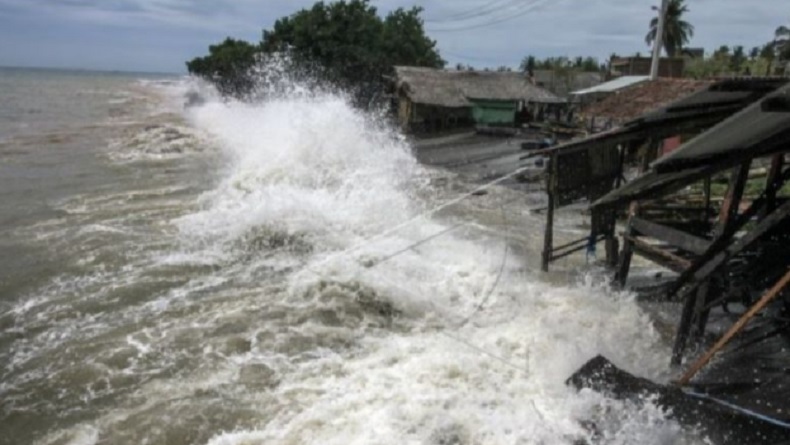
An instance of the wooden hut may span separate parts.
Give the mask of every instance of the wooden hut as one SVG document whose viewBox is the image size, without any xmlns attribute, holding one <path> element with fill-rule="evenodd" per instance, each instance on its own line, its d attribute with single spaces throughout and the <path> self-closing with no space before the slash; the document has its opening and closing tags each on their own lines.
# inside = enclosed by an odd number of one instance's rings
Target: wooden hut
<svg viewBox="0 0 790 445">
<path fill-rule="evenodd" d="M 530 104 L 543 103 L 556 103 L 562 101 L 549 92 L 534 85 L 523 73 L 478 71 L 455 71 L 416 67 L 405 67 L 395 67 L 396 74 L 394 81 L 397 115 L 401 128 L 405 131 L 413 133 L 421 133 L 451 130 L 455 128 L 471 127 L 477 124 L 515 125 L 517 113 Z"/>
</svg>

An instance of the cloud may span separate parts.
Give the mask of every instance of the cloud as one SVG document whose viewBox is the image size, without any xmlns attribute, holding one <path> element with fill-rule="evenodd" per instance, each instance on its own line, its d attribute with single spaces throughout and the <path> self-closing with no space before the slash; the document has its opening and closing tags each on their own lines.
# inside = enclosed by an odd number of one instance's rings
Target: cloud
<svg viewBox="0 0 790 445">
<path fill-rule="evenodd" d="M 257 42 L 262 29 L 271 27 L 276 19 L 312 5 L 312 0 L 0 0 L 0 64 L 51 65 L 53 60 L 72 60 L 75 67 L 90 62 L 92 66 L 102 66 L 97 54 L 106 54 L 106 69 L 117 69 L 119 63 L 157 70 L 183 70 L 183 61 L 204 53 L 208 45 L 230 36 Z M 525 55 L 532 54 L 540 57 L 590 55 L 603 59 L 613 52 L 624 54 L 649 51 L 644 42 L 648 21 L 656 14 L 650 8 L 660 0 L 371 0 L 382 15 L 398 7 L 423 6 L 427 29 L 448 61 L 468 63 L 477 66 L 516 66 Z M 770 39 L 776 26 L 790 23 L 790 11 L 785 0 L 691 0 L 688 20 L 697 28 L 691 46 L 701 46 L 711 50 L 723 44 L 751 46 L 761 45 Z M 122 51 L 124 59 L 114 54 Z"/>
</svg>

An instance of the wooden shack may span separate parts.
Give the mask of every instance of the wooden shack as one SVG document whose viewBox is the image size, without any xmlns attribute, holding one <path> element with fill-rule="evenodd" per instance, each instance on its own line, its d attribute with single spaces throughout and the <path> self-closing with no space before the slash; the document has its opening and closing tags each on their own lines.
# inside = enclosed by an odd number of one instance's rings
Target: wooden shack
<svg viewBox="0 0 790 445">
<path fill-rule="evenodd" d="M 394 92 L 398 120 L 401 128 L 406 132 L 415 133 L 427 133 L 445 131 L 466 127 L 471 128 L 478 124 L 515 125 L 517 112 L 532 103 L 555 103 L 561 100 L 546 90 L 536 86 L 522 73 L 478 71 L 456 71 L 417 67 L 401 67 L 395 67 Z"/>
</svg>

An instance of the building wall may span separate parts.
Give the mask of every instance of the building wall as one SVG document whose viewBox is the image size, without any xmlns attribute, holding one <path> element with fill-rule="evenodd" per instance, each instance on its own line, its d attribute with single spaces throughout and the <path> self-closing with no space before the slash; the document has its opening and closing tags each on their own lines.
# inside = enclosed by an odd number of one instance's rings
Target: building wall
<svg viewBox="0 0 790 445">
<path fill-rule="evenodd" d="M 610 76 L 614 78 L 622 76 L 641 76 L 650 75 L 652 59 L 648 57 L 626 57 L 622 58 L 614 58 L 610 60 Z M 660 58 L 659 63 L 658 76 L 668 78 L 680 78 L 684 76 L 685 59 L 680 56 L 675 58 Z"/>
<path fill-rule="evenodd" d="M 472 109 L 472 116 L 476 124 L 481 125 L 514 125 L 517 108 L 517 101 L 481 100 L 474 99 Z"/>
</svg>

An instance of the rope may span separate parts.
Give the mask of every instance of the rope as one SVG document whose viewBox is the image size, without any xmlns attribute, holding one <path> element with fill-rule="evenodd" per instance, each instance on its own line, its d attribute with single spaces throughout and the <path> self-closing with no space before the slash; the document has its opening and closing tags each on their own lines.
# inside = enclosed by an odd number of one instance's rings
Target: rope
<svg viewBox="0 0 790 445">
<path fill-rule="evenodd" d="M 459 203 L 525 171 L 531 167 L 522 167 L 512 172 L 484 184 L 458 197 L 444 203 L 378 234 L 367 238 L 353 246 L 335 253 L 314 264 L 313 267 L 305 267 L 304 269 L 320 277 L 320 273 L 313 268 L 327 263 L 335 259 L 350 255 L 360 249 L 386 237 L 412 224 L 421 219 L 435 214 L 442 210 Z M 487 302 L 499 284 L 505 268 L 509 251 L 509 245 L 506 239 L 502 259 L 494 283 L 485 296 L 472 312 L 454 327 L 459 329 L 466 325 L 482 308 Z M 356 269 L 363 273 L 416 247 L 439 237 L 465 225 L 464 223 L 459 223 L 409 245 L 404 248 L 389 254 L 366 269 Z M 442 330 L 441 334 L 475 351 L 528 374 L 529 371 L 481 348 L 468 341 Z M 411 296 L 416 297 L 414 293 L 380 276 L 380 280 L 389 282 Z M 507 219 L 503 203 L 500 207 L 502 214 L 503 224 L 507 225 Z M 444 324 L 443 329 L 449 329 L 453 326 Z M 429 301 L 430 305 L 436 309 L 435 305 Z"/>
<path fill-rule="evenodd" d="M 756 418 L 780 427 L 790 429 L 790 423 L 775 419 L 748 409 L 739 406 L 729 402 L 705 394 L 692 391 L 684 391 L 685 394 L 701 399 L 711 401 L 741 413 L 750 417 Z"/>
<path fill-rule="evenodd" d="M 455 225 L 434 234 L 428 237 L 418 241 L 402 249 L 392 253 L 379 260 L 370 266 L 368 267 L 371 268 L 376 267 L 381 264 L 390 260 L 402 254 L 430 241 L 454 230 L 457 228 L 465 225 L 464 223 L 460 223 Z"/>
<path fill-rule="evenodd" d="M 509 251 L 509 243 L 505 239 L 505 246 L 503 250 L 502 260 L 497 273 L 494 283 L 485 296 L 476 307 L 462 322 L 458 324 L 457 328 L 460 328 L 466 325 L 482 308 L 487 302 L 497 287 L 503 274 L 504 269 L 506 264 Z M 507 221 L 504 206 L 500 205 L 504 225 L 507 226 Z"/>
<path fill-rule="evenodd" d="M 371 236 L 348 248 L 339 251 L 326 257 L 316 263 L 311 267 L 304 268 L 317 274 L 317 272 L 311 268 L 326 264 L 337 258 L 347 256 L 362 248 L 386 237 L 426 217 L 434 215 L 440 211 L 459 203 L 488 189 L 531 168 L 530 166 L 525 166 L 482 185 L 456 198 L 450 200 L 442 204 L 397 225 L 376 235 Z"/>
</svg>

